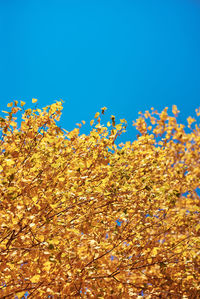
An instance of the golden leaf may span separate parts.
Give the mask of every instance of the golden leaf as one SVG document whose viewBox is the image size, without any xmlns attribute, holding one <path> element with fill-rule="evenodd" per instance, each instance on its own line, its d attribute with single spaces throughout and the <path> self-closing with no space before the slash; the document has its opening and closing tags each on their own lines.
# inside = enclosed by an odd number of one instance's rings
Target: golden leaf
<svg viewBox="0 0 200 299">
<path fill-rule="evenodd" d="M 159 248 L 154 247 L 152 251 L 151 252 L 151 257 L 155 257 L 157 255 L 158 249 Z"/>
<path fill-rule="evenodd" d="M 40 280 L 40 275 L 35 275 L 29 280 L 33 283 L 38 283 Z"/>
<path fill-rule="evenodd" d="M 7 107 L 12 107 L 13 106 L 13 102 L 9 103 L 8 102 Z"/>
<path fill-rule="evenodd" d="M 97 112 L 94 117 L 97 118 L 98 118 L 98 117 L 100 114 L 101 113 Z"/>
</svg>

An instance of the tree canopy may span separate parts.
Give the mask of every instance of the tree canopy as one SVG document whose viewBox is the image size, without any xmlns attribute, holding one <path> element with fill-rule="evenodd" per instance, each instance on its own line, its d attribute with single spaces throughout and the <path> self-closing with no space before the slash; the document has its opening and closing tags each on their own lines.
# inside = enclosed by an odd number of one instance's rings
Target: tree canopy
<svg viewBox="0 0 200 299">
<path fill-rule="evenodd" d="M 123 118 L 118 124 L 113 115 L 107 125 L 103 125 L 101 120 L 106 109 L 104 106 L 90 123 L 91 129 L 89 134 L 80 134 L 80 128 L 84 121 L 73 130 L 69 132 L 59 127 L 57 123 L 60 119 L 62 108 L 62 100 L 42 109 L 37 108 L 36 99 L 32 99 L 34 108 L 25 110 L 25 103 L 16 101 L 8 104 L 9 110 L 0 120 L 1 137 L 0 158 L 0 298 L 24 297 L 25 292 L 31 298 L 76 298 L 143 298 L 200 298 L 200 198 L 199 194 L 200 182 L 200 127 L 196 119 L 188 116 L 187 125 L 179 124 L 177 118 L 179 112 L 174 105 L 172 109 L 172 116 L 169 116 L 167 107 L 161 113 L 153 109 L 140 113 L 138 118 L 133 124 L 139 132 L 135 141 L 116 144 L 117 137 L 125 131 L 127 124 Z M 200 117 L 200 108 L 195 113 Z"/>
</svg>

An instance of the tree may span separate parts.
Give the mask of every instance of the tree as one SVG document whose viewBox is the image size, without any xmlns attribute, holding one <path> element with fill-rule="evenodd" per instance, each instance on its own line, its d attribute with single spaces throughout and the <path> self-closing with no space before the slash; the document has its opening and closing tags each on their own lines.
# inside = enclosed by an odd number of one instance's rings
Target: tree
<svg viewBox="0 0 200 299">
<path fill-rule="evenodd" d="M 15 102 L 7 104 L 10 110 L 5 117 L 0 119 L 1 134 L 0 175 L 1 210 L 0 219 L 0 298 L 22 297 L 26 293 L 35 298 L 47 298 L 48 295 L 58 298 L 137 298 L 141 295 L 150 298 L 198 298 L 200 293 L 199 283 L 200 279 L 200 223 L 199 219 L 200 205 L 199 190 L 200 186 L 200 127 L 197 123 L 193 129 L 194 118 L 188 117 L 188 128 L 177 122 L 178 109 L 173 105 L 173 116 L 169 116 L 166 108 L 160 113 L 154 110 L 141 113 L 134 125 L 140 133 L 135 141 L 117 145 L 115 140 L 126 128 L 126 121 L 122 120 L 116 125 L 114 115 L 105 127 L 101 122 L 101 115 L 97 112 L 91 123 L 90 135 L 80 134 L 78 127 L 69 132 L 57 126 L 61 115 L 62 105 L 61 101 L 41 109 L 36 106 L 32 109 L 24 109 L 24 102 Z M 200 110 L 196 110 L 196 114 L 200 117 Z M 107 109 L 103 107 L 102 114 Z"/>
</svg>

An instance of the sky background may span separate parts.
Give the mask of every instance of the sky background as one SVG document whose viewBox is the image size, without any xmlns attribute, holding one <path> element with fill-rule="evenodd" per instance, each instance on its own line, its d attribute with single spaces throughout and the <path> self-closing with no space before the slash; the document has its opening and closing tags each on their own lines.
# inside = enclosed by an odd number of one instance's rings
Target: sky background
<svg viewBox="0 0 200 299">
<path fill-rule="evenodd" d="M 1 39 L 0 54 L 0 110 L 6 110 L 7 103 L 18 99 L 27 102 L 27 108 L 31 107 L 31 98 L 38 98 L 39 108 L 53 103 L 61 98 L 65 101 L 63 113 L 60 125 L 68 130 L 74 129 L 76 123 L 85 120 L 87 124 L 101 107 L 106 106 L 108 117 L 112 114 L 119 118 L 125 118 L 130 126 L 122 141 L 135 139 L 135 132 L 131 124 L 138 116 L 138 112 L 147 110 L 153 107 L 160 110 L 167 106 L 171 109 L 172 105 L 176 104 L 181 112 L 181 119 L 194 114 L 194 110 L 200 106 L 200 1 L 194 0 L 64 0 L 0 0 L 0 35 Z M 85 130 L 89 132 L 87 125 Z"/>
</svg>

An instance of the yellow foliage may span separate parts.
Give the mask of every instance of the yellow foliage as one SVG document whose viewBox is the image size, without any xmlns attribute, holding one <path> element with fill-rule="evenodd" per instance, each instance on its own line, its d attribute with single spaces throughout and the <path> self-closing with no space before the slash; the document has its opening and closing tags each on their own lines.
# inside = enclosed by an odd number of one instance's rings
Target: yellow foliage
<svg viewBox="0 0 200 299">
<path fill-rule="evenodd" d="M 42 109 L 20 109 L 26 103 L 15 101 L 7 105 L 11 111 L 0 121 L 2 138 L 0 156 L 0 262 L 0 298 L 22 297 L 27 291 L 35 298 L 45 298 L 50 295 L 56 298 L 75 298 L 81 296 L 85 298 L 141 298 L 141 290 L 147 298 L 191 298 L 200 298 L 199 283 L 200 279 L 199 268 L 200 225 L 199 221 L 200 203 L 199 191 L 200 185 L 200 128 L 198 123 L 193 117 L 188 117 L 188 129 L 177 121 L 178 110 L 176 106 L 172 107 L 173 116 L 169 116 L 167 107 L 161 113 L 155 110 L 140 112 L 138 118 L 133 124 L 139 132 L 136 141 L 116 144 L 117 137 L 126 130 L 127 122 L 122 118 L 118 124 L 116 117 L 112 115 L 106 126 L 101 123 L 100 112 L 95 114 L 95 123 L 88 135 L 80 134 L 79 127 L 70 132 L 58 127 L 56 123 L 60 118 L 62 109 L 62 100 Z M 23 115 L 17 118 L 17 112 L 23 110 Z M 103 119 L 106 107 L 101 109 Z"/>
<path fill-rule="evenodd" d="M 7 107 L 12 107 L 13 105 L 12 101 L 11 103 L 9 103 L 8 102 Z"/>
<path fill-rule="evenodd" d="M 31 277 L 30 280 L 32 283 L 36 283 L 40 281 L 40 275 L 35 275 Z"/>
</svg>

